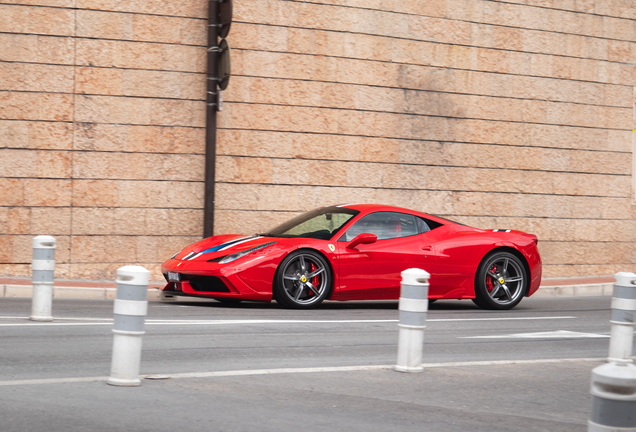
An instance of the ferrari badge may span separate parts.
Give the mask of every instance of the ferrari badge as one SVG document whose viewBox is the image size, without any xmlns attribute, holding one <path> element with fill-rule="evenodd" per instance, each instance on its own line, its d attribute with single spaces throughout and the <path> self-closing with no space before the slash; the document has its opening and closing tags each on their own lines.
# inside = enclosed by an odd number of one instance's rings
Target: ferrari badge
<svg viewBox="0 0 636 432">
<path fill-rule="evenodd" d="M 335 246 L 332 244 L 328 244 L 328 246 L 331 251 L 331 252 L 335 252 Z"/>
</svg>

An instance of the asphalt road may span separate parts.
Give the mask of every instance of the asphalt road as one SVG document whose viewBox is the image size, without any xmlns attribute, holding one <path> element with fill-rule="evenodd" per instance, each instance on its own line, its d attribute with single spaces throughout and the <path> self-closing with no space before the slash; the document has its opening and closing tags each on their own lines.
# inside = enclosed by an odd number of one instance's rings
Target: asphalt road
<svg viewBox="0 0 636 432">
<path fill-rule="evenodd" d="M 247 303 L 229 307 L 215 302 L 151 302 L 143 342 L 141 374 L 164 380 L 144 379 L 141 388 L 121 388 L 106 385 L 102 380 L 109 374 L 112 345 L 112 301 L 55 300 L 53 308 L 54 323 L 29 322 L 30 299 L 1 299 L 0 311 L 0 431 L 217 431 L 356 430 L 495 431 L 584 431 L 589 413 L 589 380 L 591 370 L 608 354 L 610 297 L 581 297 L 548 299 L 525 299 L 515 310 L 499 312 L 479 310 L 470 301 L 439 301 L 430 306 L 424 351 L 425 372 L 418 374 L 401 374 L 387 368 L 395 363 L 397 348 L 397 302 L 326 303 L 318 309 L 307 311 L 284 310 L 275 304 Z"/>
</svg>

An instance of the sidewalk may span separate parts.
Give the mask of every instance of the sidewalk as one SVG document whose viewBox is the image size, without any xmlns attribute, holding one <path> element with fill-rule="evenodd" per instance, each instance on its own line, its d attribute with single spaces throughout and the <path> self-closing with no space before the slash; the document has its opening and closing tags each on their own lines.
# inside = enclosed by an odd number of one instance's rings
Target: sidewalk
<svg viewBox="0 0 636 432">
<path fill-rule="evenodd" d="M 83 280 L 55 280 L 53 288 L 53 298 L 80 299 L 115 299 L 116 295 L 116 282 Z M 32 298 L 32 285 L 30 279 L 20 278 L 4 278 L 0 277 L 0 297 L 25 298 Z M 154 281 L 149 283 L 148 300 L 160 300 L 160 288 L 165 285 L 161 282 Z"/>
<path fill-rule="evenodd" d="M 615 279 L 611 276 L 592 276 L 588 277 L 543 279 L 539 291 L 532 297 L 567 297 L 612 295 Z M 114 299 L 116 295 L 116 283 L 104 281 L 74 280 L 55 280 L 53 288 L 53 298 L 80 299 Z M 30 298 L 32 294 L 31 280 L 23 278 L 0 278 L 0 297 L 15 297 Z M 156 281 L 149 284 L 148 300 L 160 300 L 160 289 L 165 284 L 161 282 Z"/>
</svg>

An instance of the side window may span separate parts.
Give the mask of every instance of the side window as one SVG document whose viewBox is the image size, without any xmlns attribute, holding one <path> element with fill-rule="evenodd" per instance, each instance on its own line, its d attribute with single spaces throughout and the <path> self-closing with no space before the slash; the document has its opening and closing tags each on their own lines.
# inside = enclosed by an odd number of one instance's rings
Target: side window
<svg viewBox="0 0 636 432">
<path fill-rule="evenodd" d="M 420 233 L 424 233 L 443 225 L 439 223 L 428 219 L 420 218 L 422 217 L 417 217 L 416 220 L 417 220 L 417 224 L 418 232 Z"/>
<path fill-rule="evenodd" d="M 348 230 L 338 241 L 349 242 L 358 235 L 362 233 L 368 233 L 375 234 L 379 240 L 406 237 L 419 234 L 417 218 L 411 215 L 401 213 L 387 212 L 377 212 L 366 216 L 361 219 Z"/>
</svg>

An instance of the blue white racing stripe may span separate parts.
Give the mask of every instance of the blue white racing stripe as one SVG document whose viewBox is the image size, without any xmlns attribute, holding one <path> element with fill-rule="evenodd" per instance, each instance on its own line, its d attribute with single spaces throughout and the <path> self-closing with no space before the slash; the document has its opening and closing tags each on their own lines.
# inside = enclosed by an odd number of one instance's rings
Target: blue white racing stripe
<svg viewBox="0 0 636 432">
<path fill-rule="evenodd" d="M 233 245 L 242 243 L 251 239 L 258 238 L 255 236 L 246 236 L 248 237 L 243 237 L 227 242 L 221 244 L 205 250 L 198 253 L 192 252 L 183 258 L 182 260 L 192 260 L 200 256 L 205 253 L 209 253 L 214 252 L 233 246 Z"/>
<path fill-rule="evenodd" d="M 201 253 L 194 254 L 194 252 L 190 253 L 190 254 L 183 258 L 183 260 L 191 260 L 196 258 L 203 254 Z"/>
<path fill-rule="evenodd" d="M 192 260 L 202 255 L 202 254 L 220 251 L 222 251 L 239 244 L 258 239 L 263 238 L 262 236 L 248 236 L 246 237 L 242 237 L 210 248 L 205 250 L 198 253 L 192 252 L 183 258 L 183 260 Z"/>
<path fill-rule="evenodd" d="M 206 250 L 202 251 L 202 253 L 207 253 L 219 251 L 228 247 L 241 243 L 250 239 L 255 238 L 255 236 L 248 236 L 246 237 L 242 237 L 213 247 Z"/>
<path fill-rule="evenodd" d="M 244 243 L 248 241 L 263 238 L 262 236 L 253 236 L 246 238 L 243 240 L 239 240 L 235 241 L 230 244 L 227 244 L 227 246 L 223 247 L 220 249 L 218 249 L 218 251 L 222 251 L 227 249 L 231 247 L 239 244 Z"/>
</svg>

